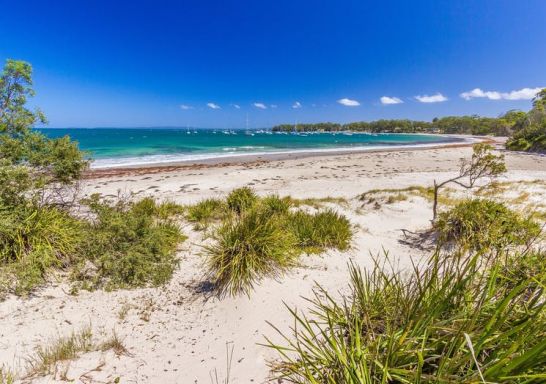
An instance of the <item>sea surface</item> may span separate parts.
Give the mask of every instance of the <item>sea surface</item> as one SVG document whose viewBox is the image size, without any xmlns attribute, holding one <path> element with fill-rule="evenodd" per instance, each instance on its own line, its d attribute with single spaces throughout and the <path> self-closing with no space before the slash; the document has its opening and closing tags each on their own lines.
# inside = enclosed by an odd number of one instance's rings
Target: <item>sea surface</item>
<svg viewBox="0 0 546 384">
<path fill-rule="evenodd" d="M 343 132 L 335 133 L 280 133 L 267 130 L 243 130 L 164 128 L 48 128 L 39 130 L 51 137 L 60 137 L 66 135 L 79 142 L 80 148 L 89 152 L 93 160 L 92 168 L 133 166 L 173 162 L 198 161 L 246 155 L 284 154 L 302 152 L 331 152 L 414 146 L 428 146 L 440 143 L 448 143 L 464 141 L 460 138 L 438 135 L 400 134 L 376 134 Z"/>
</svg>

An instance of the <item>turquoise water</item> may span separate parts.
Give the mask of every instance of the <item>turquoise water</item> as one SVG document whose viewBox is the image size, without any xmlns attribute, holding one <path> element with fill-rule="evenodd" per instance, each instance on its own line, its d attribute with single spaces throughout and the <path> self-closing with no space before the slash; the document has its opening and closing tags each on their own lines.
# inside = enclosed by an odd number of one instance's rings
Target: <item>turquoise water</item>
<svg viewBox="0 0 546 384">
<path fill-rule="evenodd" d="M 321 151 L 363 150 L 373 148 L 414 145 L 428 145 L 437 143 L 463 141 L 458 138 L 435 135 L 401 134 L 333 133 L 275 133 L 265 130 L 222 130 L 200 129 L 150 128 L 131 129 L 127 128 L 57 129 L 51 128 L 40 130 L 50 137 L 58 137 L 66 135 L 79 142 L 81 149 L 89 151 L 94 159 L 92 167 L 126 166 L 181 161 L 194 161 L 243 155 Z"/>
</svg>

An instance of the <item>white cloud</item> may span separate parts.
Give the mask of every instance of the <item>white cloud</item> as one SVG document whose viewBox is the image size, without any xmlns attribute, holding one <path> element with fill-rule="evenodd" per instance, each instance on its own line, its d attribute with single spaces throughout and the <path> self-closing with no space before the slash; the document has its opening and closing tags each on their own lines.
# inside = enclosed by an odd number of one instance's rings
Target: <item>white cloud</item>
<svg viewBox="0 0 546 384">
<path fill-rule="evenodd" d="M 208 105 L 207 106 L 212 109 L 220 109 L 222 108 L 218 105 L 214 103 L 210 102 L 206 104 Z"/>
<path fill-rule="evenodd" d="M 485 92 L 479 88 L 476 88 L 470 91 L 461 93 L 460 96 L 461 97 L 466 100 L 470 100 L 474 98 L 488 98 L 492 100 L 497 100 L 501 99 L 501 95 L 499 92 L 493 91 L 489 91 Z"/>
<path fill-rule="evenodd" d="M 253 106 L 260 109 L 267 109 L 267 106 L 266 105 L 262 103 L 256 102 L 257 103 L 253 103 Z"/>
<path fill-rule="evenodd" d="M 352 107 L 359 106 L 360 104 L 358 101 L 346 98 L 344 98 L 337 100 L 337 102 L 342 105 Z"/>
<path fill-rule="evenodd" d="M 476 88 L 470 91 L 461 93 L 460 95 L 463 99 L 468 100 L 475 98 L 486 98 L 492 100 L 529 100 L 534 98 L 538 92 L 540 92 L 541 88 L 525 88 L 518 90 L 514 90 L 510 92 L 484 91 L 480 88 Z"/>
<path fill-rule="evenodd" d="M 384 105 L 390 105 L 403 103 L 404 102 L 400 99 L 396 97 L 392 97 L 384 96 L 380 98 L 381 103 Z"/>
<path fill-rule="evenodd" d="M 181 104 L 180 107 L 182 110 L 190 110 L 195 108 L 192 106 L 187 105 L 183 104 Z"/>
<path fill-rule="evenodd" d="M 292 106 L 293 109 L 298 109 L 302 107 L 301 103 L 298 101 L 296 101 Z"/>
<path fill-rule="evenodd" d="M 241 108 L 240 105 L 236 104 L 232 104 L 230 105 L 236 109 L 240 109 Z"/>
<path fill-rule="evenodd" d="M 415 96 L 415 99 L 420 102 L 425 103 L 432 103 L 443 102 L 448 100 L 449 99 L 440 93 L 436 93 L 438 94 L 430 95 L 423 95 Z"/>
</svg>

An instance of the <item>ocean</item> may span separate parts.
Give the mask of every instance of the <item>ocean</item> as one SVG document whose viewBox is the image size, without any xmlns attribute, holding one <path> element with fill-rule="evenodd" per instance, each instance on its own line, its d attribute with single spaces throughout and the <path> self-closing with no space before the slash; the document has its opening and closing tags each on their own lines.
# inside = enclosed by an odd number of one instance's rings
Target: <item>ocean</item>
<svg viewBox="0 0 546 384">
<path fill-rule="evenodd" d="M 302 152 L 312 152 L 345 151 L 412 146 L 427 146 L 440 143 L 448 143 L 464 141 L 460 138 L 438 135 L 400 134 L 376 134 L 343 132 L 333 133 L 282 133 L 263 130 L 185 129 L 187 128 L 49 128 L 39 130 L 51 138 L 67 135 L 79 142 L 80 148 L 89 152 L 93 160 L 92 168 L 117 167 L 154 164 L 173 162 L 198 161 L 248 155 L 282 154 Z"/>
</svg>

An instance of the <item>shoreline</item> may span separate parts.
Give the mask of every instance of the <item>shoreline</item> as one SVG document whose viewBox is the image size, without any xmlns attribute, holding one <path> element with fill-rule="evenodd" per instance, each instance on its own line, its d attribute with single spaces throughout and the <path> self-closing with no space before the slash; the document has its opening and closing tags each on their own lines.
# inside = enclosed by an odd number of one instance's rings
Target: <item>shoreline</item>
<svg viewBox="0 0 546 384">
<path fill-rule="evenodd" d="M 197 160 L 168 161 L 164 162 L 137 164 L 133 165 L 112 166 L 96 168 L 91 168 L 84 174 L 84 179 L 94 179 L 117 176 L 151 174 L 181 170 L 195 170 L 207 168 L 219 168 L 244 164 L 249 165 L 276 161 L 306 159 L 355 154 L 395 152 L 420 151 L 445 148 L 457 148 L 468 147 L 478 142 L 483 142 L 495 145 L 504 143 L 504 138 L 487 136 L 453 135 L 455 137 L 464 141 L 421 144 L 398 145 L 388 146 L 379 146 L 367 148 L 336 148 L 316 150 L 284 151 L 280 152 L 228 155 L 221 157 L 214 157 Z"/>
</svg>

